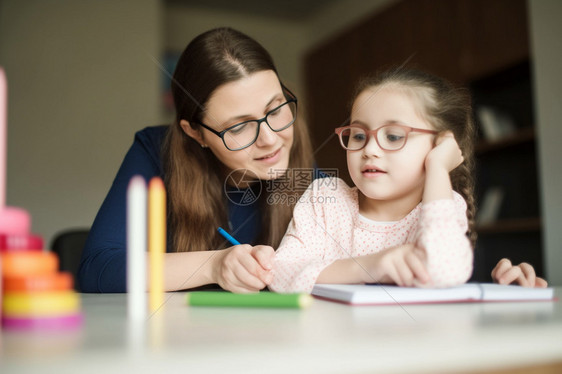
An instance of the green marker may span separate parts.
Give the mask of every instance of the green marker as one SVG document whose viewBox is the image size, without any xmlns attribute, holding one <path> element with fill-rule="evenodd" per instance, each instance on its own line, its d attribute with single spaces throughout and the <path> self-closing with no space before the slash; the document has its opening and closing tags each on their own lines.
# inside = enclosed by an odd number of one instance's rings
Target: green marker
<svg viewBox="0 0 562 374">
<path fill-rule="evenodd" d="M 311 295 L 303 293 L 285 294 L 269 292 L 265 292 L 242 294 L 220 291 L 202 291 L 198 292 L 192 292 L 187 294 L 187 304 L 193 306 L 206 306 L 229 307 L 249 307 L 272 308 L 303 308 L 307 307 L 311 304 L 313 299 Z"/>
</svg>

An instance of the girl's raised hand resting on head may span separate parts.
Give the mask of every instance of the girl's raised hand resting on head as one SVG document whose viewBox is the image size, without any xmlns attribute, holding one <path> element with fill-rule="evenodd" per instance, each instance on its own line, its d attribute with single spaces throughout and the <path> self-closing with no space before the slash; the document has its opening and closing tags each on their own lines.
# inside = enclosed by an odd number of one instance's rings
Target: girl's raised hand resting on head
<svg viewBox="0 0 562 374">
<path fill-rule="evenodd" d="M 426 169 L 440 166 L 449 172 L 450 172 L 460 165 L 464 159 L 460 148 L 451 131 L 446 131 L 436 137 L 434 148 L 426 155 L 425 164 Z"/>
<path fill-rule="evenodd" d="M 275 253 L 273 248 L 269 246 L 258 245 L 253 247 L 247 244 L 242 244 L 231 247 L 221 251 L 217 260 L 214 277 L 217 283 L 224 289 L 232 292 L 243 293 L 257 292 L 267 286 L 272 280 L 272 275 L 271 271 L 273 259 Z"/>
<path fill-rule="evenodd" d="M 494 281 L 500 284 L 508 284 L 515 283 L 521 286 L 528 287 L 536 287 L 543 288 L 547 287 L 547 282 L 543 278 L 537 277 L 533 266 L 527 263 L 522 263 L 518 265 L 513 265 L 509 259 L 503 258 L 505 259 L 500 260 L 494 269 L 493 269 L 491 274 Z"/>
</svg>

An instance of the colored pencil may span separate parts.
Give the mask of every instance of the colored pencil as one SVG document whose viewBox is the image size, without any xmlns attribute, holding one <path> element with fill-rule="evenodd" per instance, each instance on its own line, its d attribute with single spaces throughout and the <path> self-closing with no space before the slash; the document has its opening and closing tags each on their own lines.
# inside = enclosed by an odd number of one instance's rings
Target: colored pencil
<svg viewBox="0 0 562 374">
<path fill-rule="evenodd" d="M 154 312 L 163 304 L 164 298 L 163 294 L 164 290 L 163 267 L 164 255 L 166 248 L 166 200 L 164 184 L 159 177 L 154 177 L 149 181 L 148 196 L 149 203 L 148 208 L 149 222 L 148 226 L 149 233 L 148 238 L 150 267 L 149 272 L 150 285 L 149 286 L 149 297 L 150 311 Z"/>
<path fill-rule="evenodd" d="M 303 293 L 285 294 L 269 292 L 265 292 L 242 294 L 220 291 L 201 291 L 199 292 L 192 292 L 187 294 L 187 304 L 193 306 L 233 307 L 247 307 L 270 308 L 304 308 L 309 306 L 312 302 L 312 297 L 308 294 Z"/>
<path fill-rule="evenodd" d="M 129 184 L 127 192 L 127 279 L 128 317 L 137 320 L 142 320 L 146 319 L 147 313 L 147 297 L 146 292 L 147 280 L 147 197 L 146 182 L 142 176 L 137 175 L 132 178 Z"/>
</svg>

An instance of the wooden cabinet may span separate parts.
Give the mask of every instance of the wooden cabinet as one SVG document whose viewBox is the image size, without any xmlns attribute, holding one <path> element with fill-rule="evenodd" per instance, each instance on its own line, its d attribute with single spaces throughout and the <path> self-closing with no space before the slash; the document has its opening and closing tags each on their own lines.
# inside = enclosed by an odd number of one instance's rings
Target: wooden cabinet
<svg viewBox="0 0 562 374">
<path fill-rule="evenodd" d="M 529 58 L 528 18 L 526 1 L 518 0 L 457 0 L 463 48 L 460 58 L 460 67 L 467 82 L 504 69 L 510 66 L 515 62 L 519 62 Z"/>
<path fill-rule="evenodd" d="M 498 105 L 516 121 L 516 128 L 512 135 L 493 142 L 481 140 L 476 147 L 477 165 L 477 199 L 480 203 L 487 188 L 498 182 L 506 183 L 504 199 L 497 222 L 476 227 L 480 237 L 476 247 L 475 280 L 489 280 L 489 273 L 499 258 L 508 257 L 516 261 L 529 261 L 542 273 L 541 232 L 536 152 L 532 101 L 526 0 L 404 0 L 391 5 L 337 36 L 311 49 L 305 56 L 305 103 L 316 153 L 315 157 L 320 167 L 338 167 L 342 178 L 351 184 L 346 165 L 345 152 L 341 150 L 333 130 L 347 121 L 354 87 L 361 76 L 405 63 L 434 73 L 471 89 L 475 100 L 475 105 Z"/>
<path fill-rule="evenodd" d="M 537 152 L 536 146 L 530 65 L 528 60 L 523 61 L 471 82 L 470 86 L 472 91 L 477 120 L 481 121 L 479 128 L 485 130 L 486 126 L 478 115 L 480 108 L 492 108 L 502 113 L 509 122 L 508 132 L 495 140 L 486 140 L 485 131 L 481 131 L 480 138 L 475 149 L 477 165 L 477 179 L 476 194 L 481 212 L 485 212 L 489 206 L 490 191 L 501 191 L 501 199 L 494 214 L 494 219 L 489 222 L 478 224 L 476 228 L 479 235 L 475 254 L 477 266 L 474 278 L 481 280 L 491 280 L 488 269 L 505 256 L 517 263 L 525 261 L 533 264 L 538 274 L 543 275 L 543 268 L 540 203 L 539 198 Z"/>
</svg>

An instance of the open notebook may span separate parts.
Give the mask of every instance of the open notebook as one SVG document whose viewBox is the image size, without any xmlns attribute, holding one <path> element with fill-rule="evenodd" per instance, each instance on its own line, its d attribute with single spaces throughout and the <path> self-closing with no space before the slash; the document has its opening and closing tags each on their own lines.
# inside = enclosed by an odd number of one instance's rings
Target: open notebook
<svg viewBox="0 0 562 374">
<path fill-rule="evenodd" d="M 468 302 L 526 301 L 535 301 L 554 300 L 554 293 L 552 288 L 528 288 L 512 285 L 503 285 L 487 283 L 470 283 L 454 287 L 446 288 L 434 288 L 430 289 L 379 285 L 316 284 L 310 294 L 318 297 L 354 305 L 368 305 L 413 304 Z"/>
</svg>

